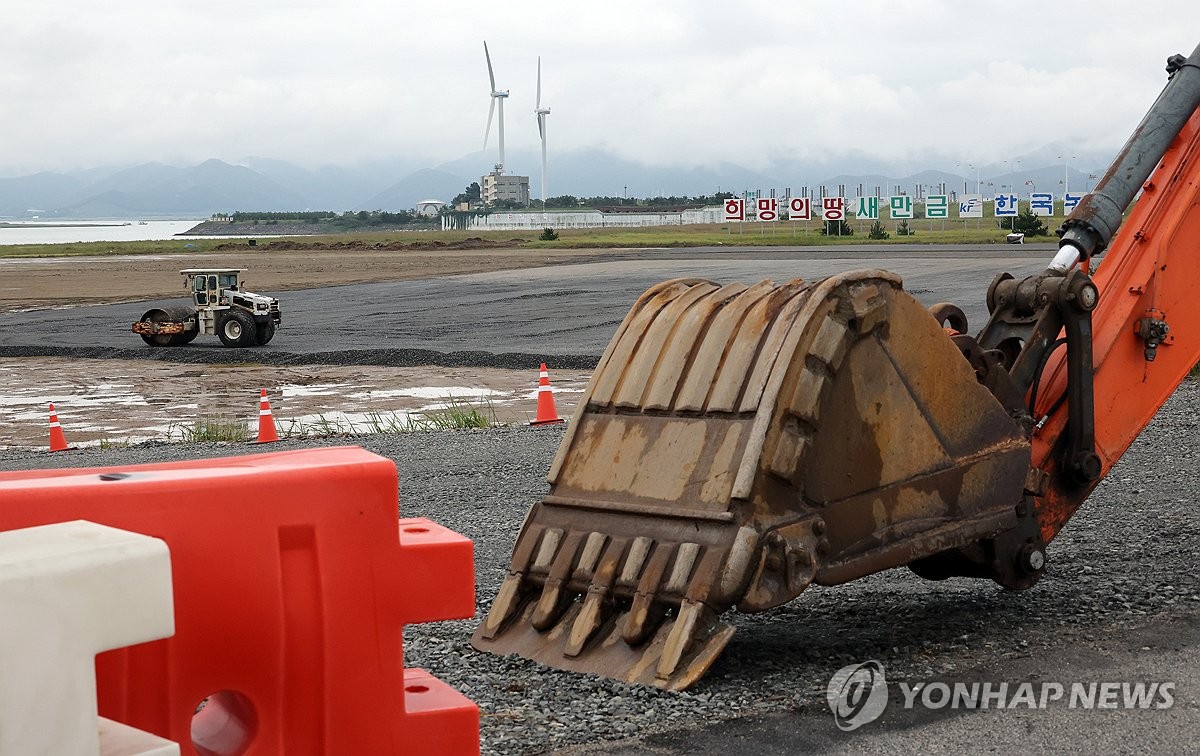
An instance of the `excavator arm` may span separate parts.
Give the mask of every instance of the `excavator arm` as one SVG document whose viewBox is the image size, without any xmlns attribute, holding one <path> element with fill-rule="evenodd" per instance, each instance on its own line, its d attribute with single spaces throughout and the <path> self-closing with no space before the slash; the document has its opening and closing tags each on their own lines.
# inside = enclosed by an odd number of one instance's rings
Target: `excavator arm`
<svg viewBox="0 0 1200 756">
<path fill-rule="evenodd" d="M 1002 274 L 987 291 L 991 319 L 975 337 L 955 305 L 924 306 L 903 290 L 899 276 L 879 270 L 851 271 L 819 281 L 723 285 L 700 279 L 669 280 L 644 292 L 619 327 L 586 389 L 549 472 L 550 493 L 532 507 L 517 539 L 510 569 L 471 643 L 482 651 L 520 654 L 552 666 L 683 690 L 702 676 L 734 634 L 721 613 L 765 611 L 794 599 L 811 584 L 835 585 L 901 565 L 933 580 L 959 575 L 989 578 L 1015 590 L 1031 587 L 1045 570 L 1047 545 L 1200 357 L 1200 312 L 1194 312 L 1200 240 L 1200 52 L 1199 47 L 1190 59 L 1172 58 L 1169 83 L 1103 180 L 1064 224 L 1061 249 L 1045 273 L 1020 280 Z M 1140 188 L 1142 196 L 1119 234 L 1123 212 Z M 1111 245 L 1093 280 L 1088 261 Z"/>
<path fill-rule="evenodd" d="M 1200 47 L 1187 59 L 1175 55 L 1167 64 L 1172 78 L 1163 94 L 1092 195 L 1067 222 L 1058 263 L 1068 263 L 1075 252 L 1083 251 L 1081 267 L 1094 252 L 1069 233 L 1102 214 L 1101 202 L 1119 202 L 1131 185 L 1142 192 L 1092 277 L 1101 299 L 1093 314 L 1091 392 L 1095 402 L 1094 450 L 1098 458 L 1098 476 L 1082 485 L 1072 485 L 1069 476 L 1062 475 L 1061 439 L 1068 433 L 1071 419 L 1068 405 L 1059 400 L 1067 391 L 1068 356 L 1059 351 L 1047 361 L 1038 393 L 1038 426 L 1032 437 L 1034 466 L 1046 473 L 1048 484 L 1037 511 L 1044 540 L 1052 540 L 1200 359 L 1200 162 Z M 1154 159 L 1160 143 L 1167 146 L 1160 159 Z"/>
</svg>

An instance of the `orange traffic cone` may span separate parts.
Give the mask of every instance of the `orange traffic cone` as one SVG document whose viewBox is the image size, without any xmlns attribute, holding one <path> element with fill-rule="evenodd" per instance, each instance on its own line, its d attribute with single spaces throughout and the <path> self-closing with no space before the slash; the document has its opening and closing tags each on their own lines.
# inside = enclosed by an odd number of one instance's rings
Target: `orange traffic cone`
<svg viewBox="0 0 1200 756">
<path fill-rule="evenodd" d="M 49 450 L 52 452 L 65 450 L 69 449 L 52 401 L 49 405 L 50 426 L 49 441 Z"/>
<path fill-rule="evenodd" d="M 541 362 L 537 400 L 537 412 L 535 420 L 530 425 L 540 425 L 565 422 L 558 416 L 548 375 L 547 364 Z"/>
<path fill-rule="evenodd" d="M 272 412 L 268 401 L 266 389 L 260 389 L 260 396 L 259 425 L 257 443 L 275 442 L 280 440 L 276 428 Z"/>
</svg>

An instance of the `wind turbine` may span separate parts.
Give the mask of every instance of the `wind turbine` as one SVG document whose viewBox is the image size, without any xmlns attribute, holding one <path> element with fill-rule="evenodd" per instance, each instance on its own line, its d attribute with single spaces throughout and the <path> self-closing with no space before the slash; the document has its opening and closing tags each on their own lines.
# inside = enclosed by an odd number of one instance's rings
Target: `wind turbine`
<svg viewBox="0 0 1200 756">
<path fill-rule="evenodd" d="M 491 88 L 490 95 L 491 101 L 487 126 L 485 131 L 484 150 L 486 149 L 493 117 L 496 110 L 497 102 L 499 102 L 498 139 L 499 143 L 499 161 L 495 167 L 497 173 L 502 173 L 504 162 L 504 111 L 503 102 L 509 95 L 509 90 L 497 90 L 491 61 L 486 42 L 484 40 L 485 57 L 487 61 L 488 71 Z"/>
<path fill-rule="evenodd" d="M 550 108 L 541 108 L 541 78 L 540 55 L 538 58 L 536 99 L 535 110 L 541 143 L 541 196 L 543 213 L 545 213 L 547 170 L 546 116 L 550 113 Z"/>
</svg>

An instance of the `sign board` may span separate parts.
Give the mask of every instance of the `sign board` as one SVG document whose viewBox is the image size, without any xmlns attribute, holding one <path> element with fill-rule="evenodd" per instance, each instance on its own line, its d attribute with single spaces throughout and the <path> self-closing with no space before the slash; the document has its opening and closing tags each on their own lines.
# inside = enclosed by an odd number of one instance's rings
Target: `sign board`
<svg viewBox="0 0 1200 756">
<path fill-rule="evenodd" d="M 983 218 L 983 203 L 981 195 L 963 195 L 959 198 L 958 205 L 958 214 L 960 218 Z"/>
<path fill-rule="evenodd" d="M 1050 193 L 1033 192 L 1030 196 L 1030 209 L 1036 216 L 1045 217 L 1054 215 L 1054 195 Z"/>
<path fill-rule="evenodd" d="M 948 209 L 949 205 L 947 195 L 928 195 L 926 199 L 926 218 L 931 219 L 945 219 L 949 217 Z"/>
<path fill-rule="evenodd" d="M 792 197 L 788 203 L 788 212 L 790 220 L 809 220 L 811 216 L 812 205 L 811 198 L 805 197 Z"/>
<path fill-rule="evenodd" d="M 826 197 L 822 199 L 822 219 L 825 221 L 837 221 L 844 220 L 846 216 L 845 205 L 845 198 L 840 197 Z"/>
<path fill-rule="evenodd" d="M 773 197 L 768 198 L 757 198 L 757 219 L 760 221 L 769 222 L 779 220 L 778 205 L 778 201 Z"/>
<path fill-rule="evenodd" d="M 737 198 L 731 198 L 724 201 L 724 218 L 726 222 L 741 221 L 745 221 L 745 200 Z"/>
<path fill-rule="evenodd" d="M 1007 194 L 997 194 L 995 200 L 995 208 L 994 215 L 997 217 L 1014 217 L 1018 215 L 1018 199 L 1016 195 L 1011 193 Z"/>
<path fill-rule="evenodd" d="M 875 197 L 858 196 L 857 201 L 857 208 L 855 214 L 857 219 L 870 219 L 875 220 L 879 219 L 879 199 Z"/>
<path fill-rule="evenodd" d="M 911 219 L 914 217 L 913 206 L 913 201 L 911 197 L 907 195 L 899 195 L 889 197 L 889 204 L 890 218 L 894 220 L 903 219 Z"/>
</svg>

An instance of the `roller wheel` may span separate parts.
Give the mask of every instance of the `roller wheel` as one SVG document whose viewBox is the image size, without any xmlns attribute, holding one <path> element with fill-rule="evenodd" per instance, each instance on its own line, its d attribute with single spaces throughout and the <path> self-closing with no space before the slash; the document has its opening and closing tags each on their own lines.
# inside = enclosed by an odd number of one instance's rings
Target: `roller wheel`
<svg viewBox="0 0 1200 756">
<path fill-rule="evenodd" d="M 275 331 L 274 323 L 269 320 L 265 322 L 257 325 L 256 342 L 258 346 L 266 345 L 273 338 Z"/>
<path fill-rule="evenodd" d="M 185 345 L 193 341 L 198 335 L 198 330 L 190 330 L 173 336 L 170 345 L 173 346 L 180 346 Z"/>
<path fill-rule="evenodd" d="M 174 336 L 170 334 L 161 334 L 153 335 L 141 334 L 141 337 L 146 344 L 152 347 L 162 347 L 172 345 Z M 142 317 L 140 321 L 157 323 L 168 322 L 171 320 L 170 314 L 165 310 L 159 309 L 155 309 L 146 312 Z"/>
<path fill-rule="evenodd" d="M 231 310 L 220 320 L 217 326 L 217 335 L 226 347 L 248 347 L 256 344 L 256 326 L 252 316 L 240 310 Z"/>
</svg>

